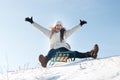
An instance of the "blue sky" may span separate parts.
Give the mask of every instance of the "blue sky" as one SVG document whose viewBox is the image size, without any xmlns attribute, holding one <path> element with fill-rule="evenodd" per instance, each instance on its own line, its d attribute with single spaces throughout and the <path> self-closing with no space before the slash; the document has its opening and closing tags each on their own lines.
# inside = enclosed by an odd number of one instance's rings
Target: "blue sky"
<svg viewBox="0 0 120 80">
<path fill-rule="evenodd" d="M 69 29 L 73 27 L 78 24 L 79 24 L 79 20 L 82 19 L 86 20 L 88 23 L 82 27 L 70 37 L 68 39 L 68 43 L 72 46 L 72 50 L 76 50 L 81 52 L 85 52 L 91 50 L 94 44 L 96 43 L 99 45 L 100 49 L 99 53 L 98 58 L 108 57 L 109 56 L 120 55 L 120 42 L 119 44 L 120 38 L 119 36 L 120 32 L 120 26 L 119 28 L 120 22 L 120 8 L 119 10 L 120 4 L 119 6 L 120 1 L 118 0 L 8 0 L 4 0 L 0 1 L 0 53 L 0 72 L 2 72 L 7 69 L 7 64 L 9 68 L 9 70 L 15 70 L 19 68 L 19 66 L 24 69 L 24 66 L 29 65 L 29 67 L 35 67 L 39 65 L 38 58 L 39 55 L 42 54 L 46 55 L 49 49 L 49 39 L 46 38 L 40 31 L 35 28 L 29 23 L 24 21 L 25 17 L 29 17 L 33 16 L 34 21 L 49 29 L 49 28 L 56 20 L 60 20 L 64 23 L 63 24 L 66 29 Z"/>
</svg>

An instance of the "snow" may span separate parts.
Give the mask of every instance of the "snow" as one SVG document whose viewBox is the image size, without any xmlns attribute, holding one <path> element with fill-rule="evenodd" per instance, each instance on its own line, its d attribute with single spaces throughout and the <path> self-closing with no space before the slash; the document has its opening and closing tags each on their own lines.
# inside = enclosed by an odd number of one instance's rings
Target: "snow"
<svg viewBox="0 0 120 80">
<path fill-rule="evenodd" d="M 99 59 L 79 59 L 74 62 L 63 63 L 61 62 L 62 63 L 57 63 L 53 66 L 49 66 L 46 68 L 42 68 L 42 67 L 34 69 L 27 70 L 23 70 L 12 72 L 7 73 L 3 74 L 1 72 L 0 76 L 0 80 L 120 80 L 120 56 L 114 56 L 112 57 L 105 58 Z"/>
</svg>

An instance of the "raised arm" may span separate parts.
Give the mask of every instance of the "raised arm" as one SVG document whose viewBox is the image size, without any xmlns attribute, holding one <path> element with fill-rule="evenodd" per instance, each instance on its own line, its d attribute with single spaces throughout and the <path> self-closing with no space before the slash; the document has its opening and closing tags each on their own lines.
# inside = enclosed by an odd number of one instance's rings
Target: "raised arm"
<svg viewBox="0 0 120 80">
<path fill-rule="evenodd" d="M 83 20 L 84 21 L 80 20 L 80 24 L 77 25 L 71 29 L 66 31 L 66 35 L 65 33 L 66 38 L 67 38 L 73 34 L 73 33 L 79 29 L 80 29 L 80 26 L 81 28 L 84 24 L 88 23 L 87 22 Z"/>
<path fill-rule="evenodd" d="M 24 18 L 26 19 L 24 20 L 29 22 L 35 27 L 39 30 L 45 35 L 49 38 L 50 36 L 50 30 L 47 29 L 43 27 L 35 22 L 34 23 L 32 16 L 31 18 L 27 17 L 28 18 Z"/>
</svg>

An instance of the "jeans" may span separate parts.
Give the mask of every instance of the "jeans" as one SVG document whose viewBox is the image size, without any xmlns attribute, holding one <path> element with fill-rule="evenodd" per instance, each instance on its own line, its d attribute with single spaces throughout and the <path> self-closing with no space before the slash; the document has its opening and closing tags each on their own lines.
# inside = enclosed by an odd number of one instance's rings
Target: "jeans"
<svg viewBox="0 0 120 80">
<path fill-rule="evenodd" d="M 49 50 L 48 54 L 47 55 L 48 58 L 50 59 L 56 55 L 56 52 L 62 52 L 71 51 L 63 47 L 58 49 L 53 49 Z M 87 51 L 86 53 L 82 53 L 77 51 L 72 51 L 70 52 L 75 52 L 76 56 L 74 57 L 79 58 L 86 58 Z M 75 55 L 71 54 L 70 53 L 69 58 L 73 58 L 74 56 Z"/>
</svg>

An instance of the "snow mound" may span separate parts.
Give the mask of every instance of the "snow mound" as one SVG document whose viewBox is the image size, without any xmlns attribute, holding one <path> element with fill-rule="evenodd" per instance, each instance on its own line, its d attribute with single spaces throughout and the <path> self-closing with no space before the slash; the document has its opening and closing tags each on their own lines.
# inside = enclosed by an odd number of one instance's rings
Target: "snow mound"
<svg viewBox="0 0 120 80">
<path fill-rule="evenodd" d="M 76 62 L 61 63 L 57 63 L 56 66 L 54 66 L 50 67 L 50 66 L 47 68 L 40 68 L 42 67 L 35 69 L 27 70 L 21 71 L 23 70 L 16 72 L 11 72 L 4 74 L 0 74 L 0 80 L 120 80 L 120 56 L 113 56 L 115 57 L 111 57 L 100 59 L 96 59 L 84 60 L 86 59 L 78 60 L 74 61 Z"/>
</svg>

